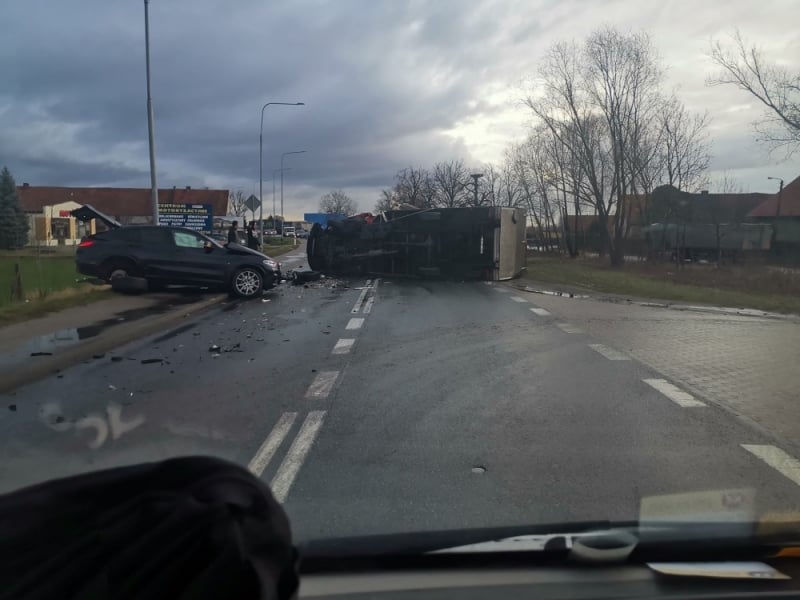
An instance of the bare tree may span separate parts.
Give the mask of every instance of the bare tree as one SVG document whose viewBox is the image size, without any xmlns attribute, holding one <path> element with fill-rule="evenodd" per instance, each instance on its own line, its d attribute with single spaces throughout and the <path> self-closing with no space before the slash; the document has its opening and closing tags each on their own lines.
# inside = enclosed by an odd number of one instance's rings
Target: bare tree
<svg viewBox="0 0 800 600">
<path fill-rule="evenodd" d="M 229 192 L 228 207 L 228 214 L 229 214 L 241 217 L 245 216 L 248 209 L 245 205 L 246 197 L 242 190 L 237 190 Z"/>
<path fill-rule="evenodd" d="M 380 213 L 381 212 L 392 210 L 394 206 L 398 202 L 394 190 L 383 189 L 379 198 L 375 205 L 374 212 Z"/>
<path fill-rule="evenodd" d="M 686 109 L 684 104 L 674 96 L 665 100 L 659 112 L 659 134 L 656 141 L 661 150 L 661 154 L 655 162 L 664 170 L 659 179 L 663 182 L 685 191 L 694 191 L 708 184 L 706 174 L 710 161 L 710 152 L 707 131 L 710 120 L 708 113 L 692 114 Z"/>
<path fill-rule="evenodd" d="M 705 132 L 707 116 L 692 116 L 675 100 L 665 101 L 661 91 L 662 73 L 651 39 L 645 33 L 623 33 L 611 28 L 602 28 L 592 33 L 582 44 L 561 42 L 552 46 L 540 67 L 537 85 L 525 102 L 549 133 L 545 136 L 538 132 L 537 143 L 545 145 L 546 153 L 531 162 L 531 171 L 545 219 L 550 220 L 559 215 L 566 240 L 570 240 L 568 216 L 573 215 L 575 226 L 582 208 L 588 205 L 597 218 L 597 230 L 602 239 L 601 253 L 608 251 L 613 266 L 623 263 L 625 241 L 632 228 L 634 203 L 643 200 L 665 177 L 695 185 L 708 165 L 708 153 Z M 575 253 L 574 245 L 565 241 L 570 255 Z"/>
<path fill-rule="evenodd" d="M 730 45 L 723 45 L 719 40 L 712 42 L 709 54 L 714 63 L 721 69 L 718 73 L 707 80 L 708 85 L 733 85 L 755 97 L 765 108 L 764 116 L 754 124 L 759 140 L 766 142 L 774 149 L 784 148 L 789 156 L 800 147 L 800 72 L 790 72 L 787 68 L 766 62 L 759 47 L 747 44 L 737 29 L 731 37 Z"/>
<path fill-rule="evenodd" d="M 452 160 L 448 162 L 438 162 L 434 167 L 432 178 L 437 197 L 436 200 L 437 206 L 441 207 L 450 208 L 462 206 L 464 201 L 464 189 L 468 184 L 469 176 L 462 160 Z"/>
<path fill-rule="evenodd" d="M 726 170 L 717 178 L 713 179 L 711 186 L 714 192 L 724 194 L 742 194 L 747 192 L 739 180 L 728 171 Z"/>
<path fill-rule="evenodd" d="M 427 209 L 424 188 L 428 175 L 426 169 L 418 168 L 408 167 L 396 173 L 395 180 L 396 182 L 394 192 L 400 202 Z"/>
<path fill-rule="evenodd" d="M 499 173 L 499 182 L 497 196 L 497 205 L 502 206 L 516 208 L 521 207 L 520 189 L 515 175 L 512 154 L 507 152 Z"/>
<path fill-rule="evenodd" d="M 357 205 L 343 190 L 334 190 L 326 194 L 321 198 L 319 206 L 320 211 L 331 214 L 341 214 L 349 216 L 357 213 Z"/>
</svg>

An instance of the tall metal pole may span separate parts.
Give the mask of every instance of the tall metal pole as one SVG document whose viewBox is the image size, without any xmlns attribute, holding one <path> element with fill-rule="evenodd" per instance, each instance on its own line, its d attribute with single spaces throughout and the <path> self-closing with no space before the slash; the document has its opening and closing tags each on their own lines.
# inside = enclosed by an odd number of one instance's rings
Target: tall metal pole
<svg viewBox="0 0 800 600">
<path fill-rule="evenodd" d="M 259 145 L 259 187 L 260 217 L 261 224 L 260 233 L 260 245 L 263 245 L 263 127 L 264 111 L 267 106 L 273 105 L 296 106 L 304 106 L 303 102 L 290 103 L 284 102 L 268 102 L 263 105 L 261 111 Z"/>
<path fill-rule="evenodd" d="M 474 206 L 478 207 L 478 180 L 484 175 L 479 173 L 474 173 L 470 175 L 474 180 Z"/>
<path fill-rule="evenodd" d="M 280 196 L 281 200 L 281 216 L 282 228 L 281 232 L 283 235 L 284 214 L 283 191 L 283 173 L 284 169 L 283 165 L 285 156 L 295 154 L 307 153 L 305 149 L 300 151 L 294 151 L 286 152 L 282 153 L 281 158 L 281 192 Z"/>
<path fill-rule="evenodd" d="M 291 170 L 291 168 L 287 168 L 283 169 L 274 169 L 272 174 L 273 190 L 272 194 L 273 206 L 272 212 L 273 218 L 273 229 L 277 229 L 276 222 L 276 185 L 275 176 L 278 172 L 282 172 L 286 170 Z"/>
<path fill-rule="evenodd" d="M 154 225 L 158 225 L 159 217 L 158 196 L 156 166 L 155 157 L 154 124 L 153 108 L 151 94 L 150 71 L 149 30 L 149 0 L 144 0 L 145 22 L 146 75 L 147 97 L 148 129 L 149 143 L 150 178 L 151 180 L 151 196 Z"/>
</svg>

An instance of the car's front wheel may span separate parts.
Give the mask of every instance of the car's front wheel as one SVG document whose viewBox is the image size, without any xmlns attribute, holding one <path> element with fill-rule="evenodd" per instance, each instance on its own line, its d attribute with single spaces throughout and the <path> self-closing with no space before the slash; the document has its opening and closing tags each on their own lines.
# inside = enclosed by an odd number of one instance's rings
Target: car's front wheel
<svg viewBox="0 0 800 600">
<path fill-rule="evenodd" d="M 258 269 L 251 267 L 243 267 L 236 271 L 233 276 L 231 288 L 232 293 L 237 296 L 243 298 L 251 298 L 257 296 L 263 290 L 264 282 L 263 276 Z"/>
</svg>

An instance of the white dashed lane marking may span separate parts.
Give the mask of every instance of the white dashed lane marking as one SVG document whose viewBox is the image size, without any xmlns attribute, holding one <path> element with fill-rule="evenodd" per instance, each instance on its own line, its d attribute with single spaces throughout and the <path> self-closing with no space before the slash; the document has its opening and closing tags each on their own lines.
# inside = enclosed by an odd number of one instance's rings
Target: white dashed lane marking
<svg viewBox="0 0 800 600">
<path fill-rule="evenodd" d="M 705 403 L 695 399 L 692 395 L 685 392 L 674 385 L 663 379 L 644 379 L 643 382 L 649 385 L 677 404 L 682 407 L 706 407 Z"/>
<path fill-rule="evenodd" d="M 363 326 L 365 318 L 351 318 L 346 326 L 346 330 L 355 330 L 359 329 Z"/>
<path fill-rule="evenodd" d="M 545 309 L 541 308 L 531 308 L 530 311 L 539 316 L 550 316 L 551 314 L 550 312 Z"/>
<path fill-rule="evenodd" d="M 526 299 L 518 296 L 511 296 L 510 299 L 515 302 L 522 303 L 524 303 L 529 302 Z"/>
<path fill-rule="evenodd" d="M 566 333 L 571 334 L 582 334 L 583 330 L 568 323 L 556 323 L 557 327 Z"/>
<path fill-rule="evenodd" d="M 342 338 L 337 341 L 332 351 L 333 354 L 345 354 L 350 352 L 355 341 L 355 339 L 351 338 Z"/>
<path fill-rule="evenodd" d="M 800 462 L 782 450 L 772 445 L 761 445 L 741 444 L 743 448 L 773 468 L 796 484 L 800 486 Z"/>
<path fill-rule="evenodd" d="M 294 440 L 271 483 L 271 490 L 276 499 L 280 503 L 284 502 L 295 479 L 323 423 L 326 411 L 312 411 L 307 416 L 303 423 L 297 436 Z"/>
<path fill-rule="evenodd" d="M 602 344 L 589 344 L 589 347 L 608 359 L 616 361 L 631 360 L 629 356 L 623 353 Z"/>
<path fill-rule="evenodd" d="M 339 375 L 339 371 L 324 371 L 317 374 L 317 375 L 310 385 L 306 393 L 306 398 L 326 398 L 332 389 Z"/>
<path fill-rule="evenodd" d="M 282 413 L 282 415 L 253 458 L 250 462 L 248 466 L 249 471 L 255 475 L 260 476 L 273 457 L 275 453 L 290 430 L 297 416 L 295 412 Z"/>
</svg>

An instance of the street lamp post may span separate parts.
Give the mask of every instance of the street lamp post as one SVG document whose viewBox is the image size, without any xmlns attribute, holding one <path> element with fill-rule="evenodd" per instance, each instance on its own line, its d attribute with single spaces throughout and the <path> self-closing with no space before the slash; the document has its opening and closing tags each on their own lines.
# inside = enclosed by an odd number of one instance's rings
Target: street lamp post
<svg viewBox="0 0 800 600">
<path fill-rule="evenodd" d="M 784 184 L 784 180 L 782 178 L 772 177 L 767 177 L 768 180 L 777 180 L 780 182 L 779 187 L 777 198 L 776 213 L 776 217 L 780 217 L 781 200 L 782 192 Z"/>
<path fill-rule="evenodd" d="M 286 102 L 268 102 L 262 106 L 261 113 L 260 127 L 259 144 L 259 200 L 261 204 L 260 209 L 260 219 L 261 223 L 260 232 L 260 245 L 263 245 L 263 127 L 264 111 L 267 106 L 273 105 L 296 106 L 304 106 L 303 102 L 288 103 Z"/>
<path fill-rule="evenodd" d="M 151 93 L 150 70 L 149 31 L 149 0 L 144 0 L 145 26 L 146 75 L 147 105 L 148 125 L 149 153 L 151 188 L 151 196 L 154 225 L 158 226 L 159 215 L 157 181 L 154 140 L 154 120 Z"/>
<path fill-rule="evenodd" d="M 481 173 L 474 173 L 470 175 L 474 181 L 474 206 L 478 207 L 478 180 L 484 175 Z"/>
<path fill-rule="evenodd" d="M 276 219 L 276 185 L 275 176 L 279 171 L 286 170 L 291 170 L 291 168 L 286 168 L 284 169 L 274 169 L 272 174 L 273 190 L 272 195 L 273 207 L 272 211 L 273 219 L 273 225 L 275 225 Z M 278 227 L 273 227 L 276 229 Z"/>
<path fill-rule="evenodd" d="M 283 185 L 283 173 L 284 169 L 283 165 L 285 156 L 293 154 L 299 154 L 306 153 L 306 150 L 302 150 L 300 151 L 296 151 L 286 152 L 282 153 L 281 158 L 281 170 L 280 168 L 281 176 L 280 197 L 281 203 L 281 207 L 282 229 L 283 231 L 284 216 Z"/>
</svg>

